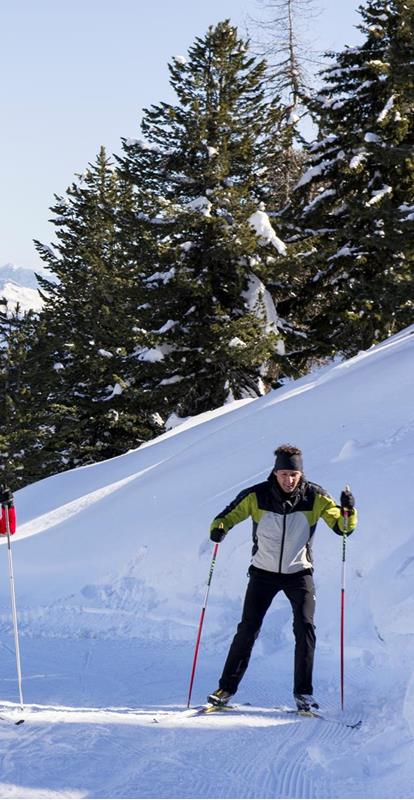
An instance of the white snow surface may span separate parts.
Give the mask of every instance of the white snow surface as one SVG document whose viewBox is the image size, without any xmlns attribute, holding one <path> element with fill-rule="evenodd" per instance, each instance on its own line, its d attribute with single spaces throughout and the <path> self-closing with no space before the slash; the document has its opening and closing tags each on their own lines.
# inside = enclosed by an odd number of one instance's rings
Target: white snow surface
<svg viewBox="0 0 414 800">
<path fill-rule="evenodd" d="M 43 302 L 38 291 L 27 287 L 24 287 L 11 281 L 6 281 L 0 291 L 0 296 L 6 300 L 8 305 L 8 313 L 14 312 L 19 308 L 20 315 L 32 309 L 32 310 L 36 312 L 40 311 L 43 306 Z"/>
<path fill-rule="evenodd" d="M 14 311 L 18 303 L 21 314 L 32 309 L 36 312 L 41 310 L 43 303 L 38 291 L 38 285 L 34 270 L 27 268 L 19 267 L 11 263 L 7 263 L 0 267 L 0 297 L 7 300 L 9 311 Z M 45 270 L 39 269 L 37 272 L 50 279 L 50 273 L 47 274 Z"/>
<path fill-rule="evenodd" d="M 51 477 L 15 493 L 19 527 L 12 544 L 19 627 L 25 709 L 19 712 L 8 584 L 7 547 L 0 547 L 1 685 L 4 711 L 27 720 L 19 728 L 0 720 L 1 753 L 0 792 L 1 797 L 82 798 L 408 798 L 414 794 L 414 495 L 412 488 L 414 452 L 414 326 L 346 362 L 333 364 L 250 403 L 233 404 L 201 416 L 118 458 Z M 318 642 L 313 684 L 328 720 L 304 719 L 274 711 L 275 705 L 291 704 L 293 649 L 290 607 L 284 595 L 278 595 L 268 613 L 236 701 L 251 704 L 237 711 L 194 718 L 185 713 L 195 641 L 213 549 L 207 533 L 211 520 L 242 489 L 266 478 L 273 465 L 273 449 L 282 442 L 298 443 L 303 449 L 306 475 L 337 496 L 348 482 L 357 498 L 360 526 L 347 542 L 345 609 L 345 710 L 341 712 L 339 692 L 339 635 L 342 541 L 321 520 L 315 535 L 316 622 Z M 219 547 L 205 618 L 192 701 L 200 704 L 216 685 L 241 611 L 251 547 L 250 522 L 237 526 Z M 358 731 L 339 724 L 362 719 Z"/>
</svg>

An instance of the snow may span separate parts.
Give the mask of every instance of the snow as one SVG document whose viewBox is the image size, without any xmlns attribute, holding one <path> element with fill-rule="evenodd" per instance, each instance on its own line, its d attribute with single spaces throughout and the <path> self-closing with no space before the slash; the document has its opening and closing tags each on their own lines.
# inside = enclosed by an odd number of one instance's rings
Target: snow
<svg viewBox="0 0 414 800">
<path fill-rule="evenodd" d="M 120 395 L 123 393 L 123 389 L 121 385 L 117 382 L 116 382 L 114 386 L 109 386 L 107 387 L 110 394 L 105 398 L 105 402 L 111 400 L 115 397 Z"/>
<path fill-rule="evenodd" d="M 379 189 L 372 192 L 372 196 L 370 200 L 366 202 L 366 206 L 370 206 L 378 203 L 387 195 L 392 193 L 392 187 L 388 185 L 385 185 Z"/>
<path fill-rule="evenodd" d="M 241 339 L 238 337 L 233 337 L 228 343 L 229 348 L 230 347 L 237 348 L 246 348 L 247 346 L 245 342 Z"/>
<path fill-rule="evenodd" d="M 395 96 L 393 93 L 389 99 L 377 118 L 377 121 L 380 122 L 384 120 L 394 105 Z"/>
<path fill-rule="evenodd" d="M 38 283 L 34 271 L 26 268 L 19 267 L 11 263 L 0 266 L 0 297 L 6 299 L 8 306 L 8 313 L 16 311 L 15 310 L 18 303 L 20 308 L 20 313 L 24 313 L 32 309 L 36 312 L 41 310 L 43 303 L 38 291 Z M 44 273 L 41 269 L 39 272 L 44 275 Z"/>
<path fill-rule="evenodd" d="M 269 217 L 265 211 L 262 202 L 257 211 L 250 216 L 248 220 L 249 225 L 254 229 L 259 239 L 260 244 L 265 245 L 272 244 L 281 255 L 286 255 L 287 249 L 285 244 L 276 234 L 271 224 Z"/>
<path fill-rule="evenodd" d="M 251 403 L 254 398 L 251 397 L 235 401 L 230 404 L 225 405 L 216 409 L 212 412 L 205 412 L 193 417 L 180 417 L 174 413 L 171 414 L 166 421 L 165 426 L 169 429 L 167 433 L 163 434 L 157 438 L 157 442 L 163 441 L 171 435 L 170 429 L 180 426 L 180 433 L 209 420 L 214 416 L 214 418 L 227 413 L 243 406 L 247 403 Z M 141 450 L 144 447 L 152 446 L 151 442 L 141 446 Z M 178 432 L 177 431 L 173 431 L 174 435 Z"/>
<path fill-rule="evenodd" d="M 364 163 L 366 159 L 368 154 L 364 151 L 363 151 L 353 156 L 349 164 L 349 168 L 353 170 L 358 168 L 359 167 Z"/>
<path fill-rule="evenodd" d="M 156 331 L 157 334 L 163 334 L 174 328 L 180 322 L 177 320 L 173 320 L 169 319 L 161 328 Z"/>
<path fill-rule="evenodd" d="M 331 134 L 326 137 L 311 144 L 309 148 L 309 152 L 318 152 L 321 148 L 325 148 L 327 144 L 333 144 L 339 137 L 335 134 Z"/>
<path fill-rule="evenodd" d="M 183 380 L 183 376 L 178 375 L 174 375 L 169 378 L 164 379 L 158 384 L 161 386 L 173 385 L 174 384 L 182 381 Z"/>
<path fill-rule="evenodd" d="M 40 311 L 43 305 L 43 302 L 37 290 L 22 286 L 11 281 L 6 281 L 0 289 L 0 296 L 6 300 L 8 305 L 8 312 L 14 312 L 18 304 L 19 306 L 20 313 L 28 312 L 31 309 L 36 312 Z"/>
<path fill-rule="evenodd" d="M 185 242 L 180 245 L 180 249 L 184 252 L 188 252 L 190 250 L 194 247 L 194 243 L 190 241 L 186 241 L 188 242 Z"/>
<path fill-rule="evenodd" d="M 259 399 L 232 404 L 186 421 L 152 442 L 119 457 L 51 477 L 15 493 L 19 527 L 12 546 L 22 662 L 25 724 L 18 727 L 0 722 L 1 762 L 0 794 L 4 797 L 281 798 L 410 798 L 414 779 L 414 573 L 412 476 L 414 452 L 414 331 L 412 327 L 345 362 L 328 365 Z M 328 722 L 278 715 L 272 707 L 291 703 L 293 652 L 290 608 L 284 596 L 277 597 L 266 619 L 236 701 L 252 703 L 239 712 L 192 719 L 184 713 L 197 630 L 212 553 L 207 531 L 211 520 L 241 489 L 267 477 L 273 462 L 273 449 L 284 440 L 303 448 L 306 474 L 337 496 L 349 482 L 359 506 L 360 525 L 346 545 L 345 712 L 339 710 L 339 635 L 342 541 L 320 522 L 315 543 L 318 648 L 315 669 L 315 693 L 323 702 Z M 192 700 L 199 704 L 216 685 L 240 612 L 251 548 L 250 522 L 237 526 L 219 547 L 205 619 Z M 7 548 L 0 545 L 1 686 L 4 709 L 19 716 L 8 583 Z M 362 718 L 362 728 L 354 731 L 335 722 L 337 718 L 352 722 Z"/>
<path fill-rule="evenodd" d="M 162 272 L 157 271 L 150 276 L 145 278 L 145 282 L 149 284 L 157 281 L 161 281 L 164 285 L 174 278 L 176 271 L 175 267 L 172 267 L 170 270 Z"/>
<path fill-rule="evenodd" d="M 167 430 L 167 431 L 172 429 L 182 424 L 188 420 L 190 418 L 186 417 L 186 418 L 178 416 L 174 411 L 173 413 L 169 415 L 169 416 L 165 422 L 165 426 Z"/>
<path fill-rule="evenodd" d="M 364 140 L 368 143 L 381 143 L 381 138 L 376 134 L 372 132 L 367 132 L 364 136 Z"/>
<path fill-rule="evenodd" d="M 410 221 L 414 220 L 414 205 L 404 204 L 403 204 L 399 206 L 399 210 L 403 212 L 404 216 L 403 220 L 401 221 Z"/>
<path fill-rule="evenodd" d="M 293 110 L 292 110 L 289 115 L 287 122 L 288 125 L 293 125 L 297 124 L 300 120 L 300 116 Z"/>
<path fill-rule="evenodd" d="M 212 146 L 207 146 L 207 150 L 209 158 L 211 158 L 218 154 L 218 149 Z"/>
<path fill-rule="evenodd" d="M 17 304 L 19 304 L 21 313 L 25 313 L 32 309 L 35 312 L 39 312 L 43 306 L 43 302 L 39 294 L 37 277 L 34 270 L 29 268 L 20 267 L 11 263 L 8 263 L 0 267 L 0 296 L 6 299 L 9 307 L 9 311 L 14 311 Z M 56 278 L 48 271 L 39 267 L 35 272 L 53 282 Z"/>
<path fill-rule="evenodd" d="M 258 317 L 265 321 L 265 333 L 276 332 L 278 324 L 278 317 L 275 305 L 272 296 L 263 283 L 254 273 L 250 273 L 248 288 L 242 295 L 249 311 L 254 311 Z"/>
<path fill-rule="evenodd" d="M 328 261 L 331 261 L 336 259 L 339 258 L 352 256 L 355 251 L 356 248 L 349 247 L 349 245 L 343 245 L 333 256 L 329 257 Z"/>
<path fill-rule="evenodd" d="M 150 143 L 142 139 L 133 138 L 129 136 L 126 140 L 126 145 L 129 147 L 133 146 L 137 146 L 144 150 L 148 150 L 156 152 L 161 152 L 158 146 L 152 143 Z"/>
<path fill-rule="evenodd" d="M 200 196 L 186 203 L 185 206 L 188 210 L 192 211 L 196 211 L 200 212 L 203 216 L 210 217 L 211 213 L 212 203 L 204 196 Z"/>
<path fill-rule="evenodd" d="M 332 189 L 325 189 L 320 192 L 311 202 L 304 207 L 303 212 L 304 214 L 309 213 L 311 209 L 312 209 L 322 201 L 328 197 L 336 196 L 336 190 Z"/>
<path fill-rule="evenodd" d="M 146 348 L 143 350 L 138 348 L 135 352 L 139 361 L 145 361 L 151 363 L 155 363 L 164 360 L 164 354 L 160 348 Z"/>
<path fill-rule="evenodd" d="M 323 161 L 318 164 L 309 168 L 301 177 L 293 189 L 296 190 L 301 187 L 312 181 L 314 177 L 321 175 L 326 169 L 329 162 Z"/>
</svg>

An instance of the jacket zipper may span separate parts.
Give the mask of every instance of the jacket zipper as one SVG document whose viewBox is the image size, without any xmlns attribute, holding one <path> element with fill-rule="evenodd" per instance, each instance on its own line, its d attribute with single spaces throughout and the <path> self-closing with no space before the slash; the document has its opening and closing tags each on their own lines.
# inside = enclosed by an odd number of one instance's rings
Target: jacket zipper
<svg viewBox="0 0 414 800">
<path fill-rule="evenodd" d="M 281 547 L 279 565 L 279 573 L 283 572 L 282 571 L 282 563 L 284 546 L 286 530 L 286 504 L 283 504 L 284 511 L 283 522 L 283 530 L 282 534 Z"/>
</svg>

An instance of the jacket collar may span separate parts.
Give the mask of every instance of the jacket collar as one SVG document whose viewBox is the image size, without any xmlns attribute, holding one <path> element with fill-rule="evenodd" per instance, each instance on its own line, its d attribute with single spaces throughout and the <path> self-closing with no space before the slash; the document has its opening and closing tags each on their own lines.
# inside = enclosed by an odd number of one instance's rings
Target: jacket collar
<svg viewBox="0 0 414 800">
<path fill-rule="evenodd" d="M 285 493 L 280 487 L 273 470 L 268 477 L 271 492 L 280 504 L 281 503 L 290 509 L 294 508 L 303 496 L 305 485 L 305 480 L 303 474 L 298 485 L 294 491 L 290 493 Z"/>
</svg>

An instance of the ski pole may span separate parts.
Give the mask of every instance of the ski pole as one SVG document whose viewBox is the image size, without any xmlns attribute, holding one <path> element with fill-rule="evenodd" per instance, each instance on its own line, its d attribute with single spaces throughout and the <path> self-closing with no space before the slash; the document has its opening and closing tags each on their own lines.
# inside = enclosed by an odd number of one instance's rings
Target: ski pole
<svg viewBox="0 0 414 800">
<path fill-rule="evenodd" d="M 12 556 L 10 530 L 9 509 L 7 504 L 4 504 L 6 527 L 8 554 L 9 576 L 12 612 L 14 632 L 15 648 L 17 673 L 19 690 L 20 706 L 23 711 L 23 704 L 22 681 L 19 642 L 17 620 L 17 614 L 15 594 Z"/>
<path fill-rule="evenodd" d="M 343 508 L 342 511 L 344 519 L 344 530 L 342 538 L 342 567 L 341 590 L 341 622 L 340 645 L 340 661 L 341 683 L 341 709 L 344 710 L 344 634 L 345 612 L 345 578 L 346 556 L 346 545 L 348 526 L 348 520 L 349 512 L 348 508 Z M 346 491 L 350 491 L 350 488 L 347 484 Z"/>
<path fill-rule="evenodd" d="M 206 591 L 203 606 L 201 612 L 195 648 L 188 697 L 187 708 L 191 707 L 190 706 L 193 684 L 194 680 L 202 630 L 204 619 L 209 593 L 215 563 L 218 550 L 219 542 L 216 542 L 214 547 L 207 583 Z"/>
</svg>

